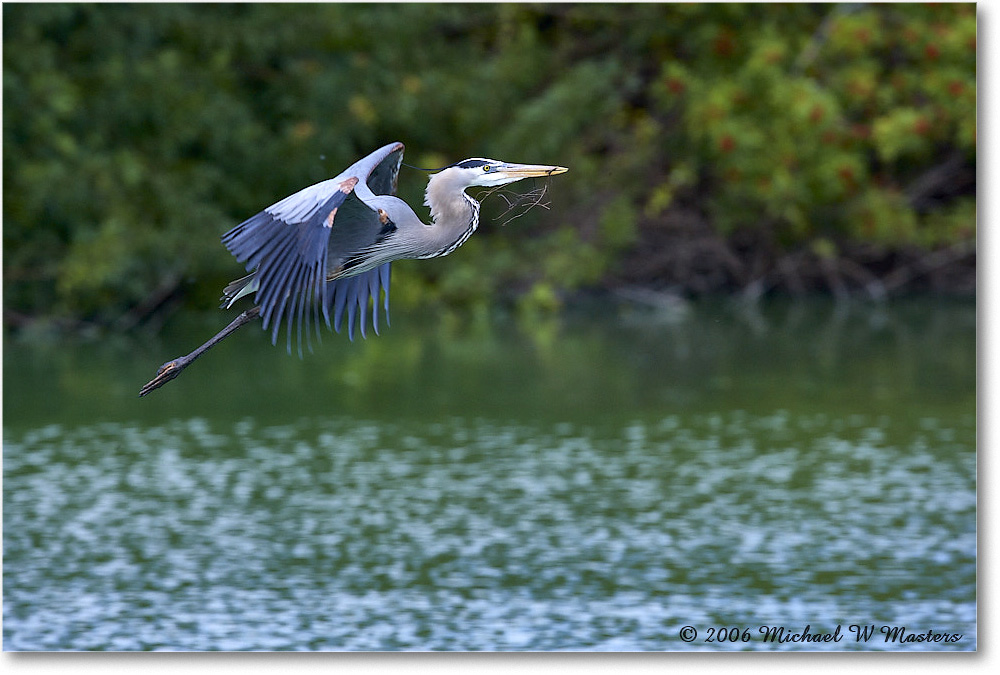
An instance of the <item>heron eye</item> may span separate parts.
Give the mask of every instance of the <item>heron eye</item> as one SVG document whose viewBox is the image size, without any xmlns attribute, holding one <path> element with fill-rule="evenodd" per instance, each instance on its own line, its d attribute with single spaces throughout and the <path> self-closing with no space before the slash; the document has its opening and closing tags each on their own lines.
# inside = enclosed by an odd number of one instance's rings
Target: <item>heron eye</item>
<svg viewBox="0 0 1000 675">
<path fill-rule="evenodd" d="M 490 172 L 492 168 L 490 165 L 487 164 L 483 166 L 483 171 L 486 172 Z"/>
</svg>

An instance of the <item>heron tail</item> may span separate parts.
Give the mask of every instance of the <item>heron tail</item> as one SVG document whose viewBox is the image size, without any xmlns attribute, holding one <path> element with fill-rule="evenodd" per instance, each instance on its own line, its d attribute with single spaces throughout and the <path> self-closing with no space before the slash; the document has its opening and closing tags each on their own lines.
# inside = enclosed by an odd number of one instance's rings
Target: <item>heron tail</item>
<svg viewBox="0 0 1000 675">
<path fill-rule="evenodd" d="M 233 281 L 224 288 L 220 307 L 224 309 L 229 309 L 240 298 L 255 292 L 258 290 L 258 283 L 256 271 L 248 275 Z"/>
</svg>

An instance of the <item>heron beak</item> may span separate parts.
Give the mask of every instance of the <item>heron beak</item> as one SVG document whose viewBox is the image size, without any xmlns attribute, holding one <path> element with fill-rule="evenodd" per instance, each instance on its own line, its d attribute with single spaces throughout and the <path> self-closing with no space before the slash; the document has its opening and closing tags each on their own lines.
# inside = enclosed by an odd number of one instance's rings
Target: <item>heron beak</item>
<svg viewBox="0 0 1000 675">
<path fill-rule="evenodd" d="M 500 171 L 512 178 L 521 179 L 531 177 L 545 177 L 564 173 L 569 170 L 565 167 L 544 165 L 520 164 L 504 164 Z"/>
</svg>

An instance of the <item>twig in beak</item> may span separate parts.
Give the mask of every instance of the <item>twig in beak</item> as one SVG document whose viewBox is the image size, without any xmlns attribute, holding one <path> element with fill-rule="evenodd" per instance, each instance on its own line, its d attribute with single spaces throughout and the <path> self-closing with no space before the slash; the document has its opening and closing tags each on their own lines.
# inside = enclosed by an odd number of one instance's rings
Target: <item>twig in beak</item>
<svg viewBox="0 0 1000 675">
<path fill-rule="evenodd" d="M 524 215 L 534 207 L 539 206 L 545 209 L 549 208 L 550 202 L 541 202 L 547 191 L 547 180 L 542 186 L 521 194 L 509 189 L 505 186 L 497 186 L 485 192 L 483 199 L 495 194 L 505 202 L 506 208 L 495 220 L 503 220 L 500 225 L 505 226 L 512 221 Z"/>
</svg>

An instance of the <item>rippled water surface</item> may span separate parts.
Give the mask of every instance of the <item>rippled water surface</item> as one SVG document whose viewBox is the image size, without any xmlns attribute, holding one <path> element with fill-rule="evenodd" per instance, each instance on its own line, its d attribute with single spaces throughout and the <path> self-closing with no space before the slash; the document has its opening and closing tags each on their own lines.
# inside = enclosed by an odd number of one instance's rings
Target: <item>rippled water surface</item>
<svg viewBox="0 0 1000 675">
<path fill-rule="evenodd" d="M 753 314 L 720 304 L 661 314 L 608 307 L 558 323 L 519 328 L 515 321 L 434 322 L 401 316 L 384 336 L 354 345 L 333 337 L 300 362 L 251 334 L 234 338 L 159 392 L 139 401 L 134 394 L 162 360 L 188 350 L 216 327 L 184 324 L 161 341 L 69 346 L 6 340 L 4 357 L 4 648 L 8 650 L 270 650 L 776 650 L 780 649 L 967 650 L 976 648 L 975 419 L 975 307 L 913 302 L 880 310 L 815 305 L 771 306 Z M 858 643 L 851 624 L 962 636 L 953 642 L 902 642 L 878 633 Z M 808 625 L 811 634 L 843 633 L 841 642 L 765 642 L 757 628 L 770 625 L 798 634 Z M 718 641 L 718 628 L 750 629 L 748 640 Z M 685 625 L 699 631 L 693 642 L 680 639 Z"/>
</svg>

